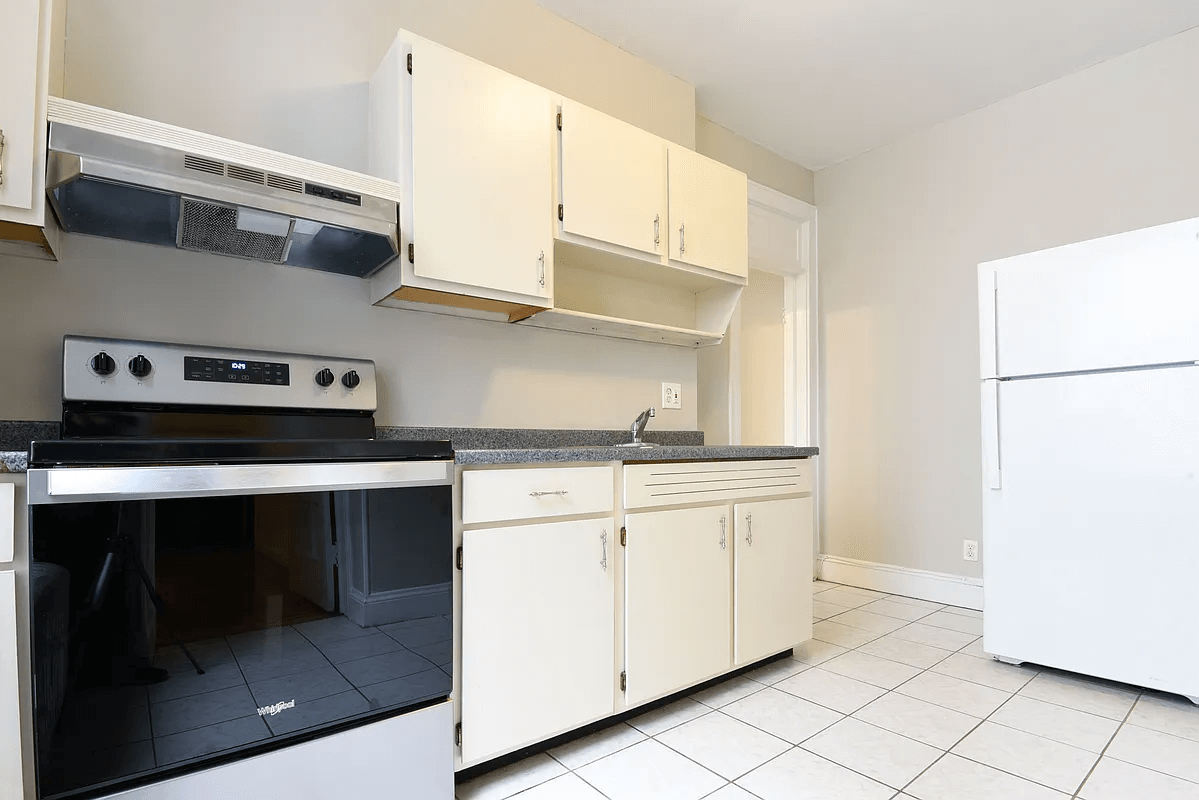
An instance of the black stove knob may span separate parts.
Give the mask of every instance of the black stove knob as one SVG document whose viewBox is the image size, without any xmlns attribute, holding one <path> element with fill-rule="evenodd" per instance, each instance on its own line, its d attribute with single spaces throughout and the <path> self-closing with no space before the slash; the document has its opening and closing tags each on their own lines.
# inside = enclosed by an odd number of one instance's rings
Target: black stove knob
<svg viewBox="0 0 1199 800">
<path fill-rule="evenodd" d="M 91 363 L 91 368 L 97 375 L 104 376 L 110 375 L 116 370 L 116 364 L 113 358 L 105 352 L 101 351 L 92 358 Z"/>
<path fill-rule="evenodd" d="M 359 376 L 355 370 L 350 370 L 342 376 L 341 381 L 345 387 L 352 390 L 360 384 L 361 380 Z"/>
<path fill-rule="evenodd" d="M 140 379 L 149 375 L 152 369 L 152 364 L 149 359 L 144 356 L 139 354 L 130 360 L 128 366 L 131 373 L 136 377 Z"/>
<path fill-rule="evenodd" d="M 316 374 L 315 381 L 320 387 L 328 387 L 335 381 L 335 375 L 330 369 L 326 368 Z"/>
</svg>

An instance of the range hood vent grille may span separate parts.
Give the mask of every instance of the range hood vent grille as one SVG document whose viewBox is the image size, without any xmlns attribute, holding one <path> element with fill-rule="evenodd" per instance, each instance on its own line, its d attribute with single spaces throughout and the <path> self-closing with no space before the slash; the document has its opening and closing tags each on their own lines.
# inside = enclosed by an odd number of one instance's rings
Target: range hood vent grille
<svg viewBox="0 0 1199 800">
<path fill-rule="evenodd" d="M 228 177 L 248 182 L 264 185 L 266 181 L 265 173 L 261 171 L 233 165 L 227 165 L 226 172 Z"/>
<path fill-rule="evenodd" d="M 225 165 L 221 162 L 192 155 L 184 155 L 184 166 L 189 169 L 195 170 L 217 175 L 223 176 L 225 172 Z"/>
<path fill-rule="evenodd" d="M 298 179 L 240 166 L 189 154 L 184 154 L 184 168 L 247 182 L 296 193 L 304 193 L 304 182 Z"/>
<path fill-rule="evenodd" d="M 304 192 L 303 182 L 297 179 L 276 175 L 268 172 L 265 185 L 278 189 L 300 193 Z"/>
<path fill-rule="evenodd" d="M 284 259 L 288 236 L 278 236 L 240 229 L 238 225 L 238 209 L 184 197 L 182 201 L 182 216 L 179 237 L 179 246 L 184 249 L 221 254 L 277 263 L 281 263 Z"/>
</svg>

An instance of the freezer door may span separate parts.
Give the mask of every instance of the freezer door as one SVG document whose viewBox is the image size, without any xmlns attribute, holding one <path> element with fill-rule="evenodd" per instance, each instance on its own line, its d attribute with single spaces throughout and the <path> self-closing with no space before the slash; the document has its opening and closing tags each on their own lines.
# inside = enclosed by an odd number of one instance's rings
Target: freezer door
<svg viewBox="0 0 1199 800">
<path fill-rule="evenodd" d="M 984 488 L 984 649 L 991 654 L 1191 696 L 1199 696 L 1199 542 L 1199 366 L 1000 382 L 998 396 L 1002 489 Z"/>
<path fill-rule="evenodd" d="M 983 347 L 983 378 L 988 377 L 988 354 L 994 352 L 999 376 L 1034 375 L 1199 360 L 1199 219 L 1195 219 L 1141 230 L 993 262 L 980 267 L 980 318 Z M 982 291 L 988 279 L 993 281 L 993 292 Z M 993 301 L 993 311 L 985 306 Z"/>
</svg>

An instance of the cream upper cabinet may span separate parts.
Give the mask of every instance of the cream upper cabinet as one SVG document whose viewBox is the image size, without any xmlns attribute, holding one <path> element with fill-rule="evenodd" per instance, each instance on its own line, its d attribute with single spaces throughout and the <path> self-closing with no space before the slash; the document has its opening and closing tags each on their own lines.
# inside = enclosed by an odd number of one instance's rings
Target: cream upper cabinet
<svg viewBox="0 0 1199 800">
<path fill-rule="evenodd" d="M 560 226 L 561 233 L 658 257 L 665 251 L 667 217 L 666 198 L 666 146 L 663 140 L 633 126 L 580 104 L 566 100 L 561 107 L 560 150 L 560 201 L 563 211 Z"/>
<path fill-rule="evenodd" d="M 548 91 L 491 66 L 403 31 L 370 81 L 369 172 L 401 185 L 401 256 L 372 278 L 372 302 L 404 307 L 404 301 L 434 303 L 469 311 L 501 312 L 513 320 L 551 304 L 554 227 L 553 160 L 555 100 Z"/>
<path fill-rule="evenodd" d="M 748 181 L 745 174 L 681 146 L 669 146 L 668 151 L 668 197 L 670 226 L 669 243 L 670 260 L 746 278 L 748 274 Z"/>
<path fill-rule="evenodd" d="M 552 99 L 545 90 L 483 63 L 419 38 L 413 43 L 413 210 L 412 239 L 416 245 L 415 274 L 433 279 L 539 297 L 549 297 L 546 260 L 552 253 L 552 226 L 545 223 L 552 199 L 551 166 L 552 140 L 545 125 L 552 112 Z"/>
<path fill-rule="evenodd" d="M 45 223 L 46 117 L 47 96 L 50 91 L 61 92 L 61 68 L 54 70 L 51 49 L 55 23 L 60 32 L 64 23 L 63 0 L 5 0 L 0 16 L 3 40 L 0 46 L 0 254 L 30 255 L 53 258 L 53 246 L 42 229 Z M 54 55 L 61 59 L 61 47 L 54 47 Z"/>
<path fill-rule="evenodd" d="M 470 530 L 463 533 L 462 608 L 462 762 L 476 762 L 559 734 L 613 713 L 616 687 L 614 618 L 616 555 L 619 544 L 613 517 L 598 519 Z"/>
<path fill-rule="evenodd" d="M 26 220 L 22 217 L 33 208 L 35 198 L 36 170 L 39 160 L 36 155 L 39 85 L 39 27 L 42 3 L 38 0 L 6 0 L 3 16 L 4 34 L 0 57 L 0 133 L 3 137 L 0 157 L 0 218 Z M 43 118 L 45 102 L 43 98 L 41 105 Z"/>
<path fill-rule="evenodd" d="M 626 705 L 634 706 L 721 674 L 731 667 L 731 586 L 732 524 L 729 505 L 634 513 L 626 515 L 625 614 Z"/>
<path fill-rule="evenodd" d="M 741 666 L 790 648 L 811 638 L 812 588 L 811 584 L 813 516 L 812 498 L 808 497 L 741 503 L 734 505 L 735 532 L 734 559 L 734 666 Z"/>
</svg>

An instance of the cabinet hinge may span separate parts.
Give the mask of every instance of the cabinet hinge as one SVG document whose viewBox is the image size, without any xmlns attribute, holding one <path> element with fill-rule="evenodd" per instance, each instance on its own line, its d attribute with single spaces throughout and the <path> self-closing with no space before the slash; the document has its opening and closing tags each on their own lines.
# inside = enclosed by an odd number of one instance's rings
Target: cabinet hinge
<svg viewBox="0 0 1199 800">
<path fill-rule="evenodd" d="M 456 567 L 459 571 L 463 569 L 463 547 L 458 547 L 456 553 Z"/>
<path fill-rule="evenodd" d="M 563 204 L 558 204 L 558 218 L 560 222 L 564 220 L 564 211 Z"/>
<path fill-rule="evenodd" d="M 627 546 L 627 531 L 626 527 L 622 526 L 620 532 L 620 544 L 623 546 Z"/>
<path fill-rule="evenodd" d="M 558 111 L 556 118 L 557 131 L 562 131 L 562 113 Z"/>
<path fill-rule="evenodd" d="M 409 53 L 406 60 L 407 72 L 411 75 L 413 71 L 413 57 L 411 53 Z"/>
<path fill-rule="evenodd" d="M 623 692 L 627 691 L 627 672 L 622 671 L 620 675 L 620 690 Z"/>
<path fill-rule="evenodd" d="M 410 242 L 408 245 L 408 258 L 411 264 L 414 264 L 414 244 Z"/>
<path fill-rule="evenodd" d="M 462 723 L 457 723 L 455 727 L 455 744 L 460 747 L 462 744 Z"/>
</svg>

